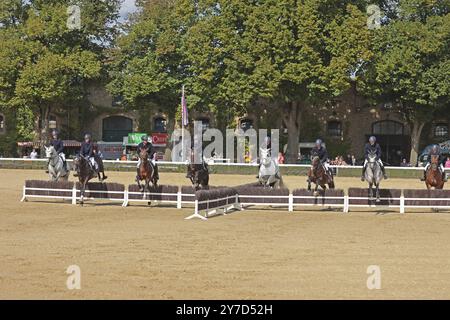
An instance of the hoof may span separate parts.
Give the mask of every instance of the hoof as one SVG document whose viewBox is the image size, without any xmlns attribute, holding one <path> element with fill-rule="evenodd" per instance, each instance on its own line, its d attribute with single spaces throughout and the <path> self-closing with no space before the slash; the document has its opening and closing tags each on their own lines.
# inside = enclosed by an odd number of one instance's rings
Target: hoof
<svg viewBox="0 0 450 320">
<path fill-rule="evenodd" d="M 314 191 L 313 195 L 316 196 L 320 195 L 319 194 L 319 192 L 318 191 Z"/>
</svg>

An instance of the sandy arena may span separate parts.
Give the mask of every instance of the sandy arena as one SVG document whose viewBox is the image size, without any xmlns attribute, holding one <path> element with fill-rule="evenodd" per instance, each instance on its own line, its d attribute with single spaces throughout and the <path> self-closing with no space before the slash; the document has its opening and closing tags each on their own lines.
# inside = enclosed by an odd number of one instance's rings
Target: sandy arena
<svg viewBox="0 0 450 320">
<path fill-rule="evenodd" d="M 316 299 L 450 299 L 450 213 L 433 213 L 429 210 L 402 215 L 395 211 L 349 212 L 314 210 L 289 213 L 284 209 L 248 210 L 204 221 L 183 219 L 194 210 L 169 207 L 150 207 L 134 204 L 126 209 L 117 204 L 89 203 L 84 207 L 74 206 L 60 201 L 50 202 L 34 201 L 20 203 L 22 188 L 25 179 L 48 179 L 42 171 L 20 170 L 0 170 L 0 299 Z M 255 181 L 254 176 L 230 175 L 212 175 L 210 184 L 215 185 L 236 185 Z M 68 265 L 78 265 L 81 269 L 81 290 L 68 290 L 66 286 Z M 366 283 L 368 276 L 367 269 L 371 264 L 381 267 L 381 290 L 368 290 Z M 383 187 L 396 188 L 425 188 L 421 181 L 410 179 L 393 179 L 383 182 Z M 189 184 L 183 174 L 161 173 L 161 184 Z M 129 184 L 133 182 L 133 173 L 108 172 L 108 181 Z M 337 188 L 366 187 L 358 178 L 336 178 Z M 289 176 L 284 179 L 289 188 L 306 187 L 305 178 Z"/>
</svg>

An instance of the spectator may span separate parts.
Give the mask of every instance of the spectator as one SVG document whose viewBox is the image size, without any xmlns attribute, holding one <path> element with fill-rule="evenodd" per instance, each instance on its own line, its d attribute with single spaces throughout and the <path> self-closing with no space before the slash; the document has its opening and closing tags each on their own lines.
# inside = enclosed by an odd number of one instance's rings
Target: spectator
<svg viewBox="0 0 450 320">
<path fill-rule="evenodd" d="M 30 154 L 30 159 L 36 159 L 38 158 L 38 154 L 36 150 L 37 149 L 33 149 L 31 153 Z"/>
<path fill-rule="evenodd" d="M 356 166 L 357 165 L 357 161 L 355 155 L 352 155 L 351 158 L 351 164 L 352 166 Z"/>
<path fill-rule="evenodd" d="M 345 161 L 343 156 L 340 156 L 338 160 L 338 165 L 342 166 L 346 166 L 347 165 L 346 161 Z"/>
<path fill-rule="evenodd" d="M 278 163 L 280 164 L 284 164 L 285 162 L 285 158 L 282 152 L 279 152 L 278 155 Z"/>
<path fill-rule="evenodd" d="M 450 168 L 450 157 L 447 157 L 447 159 L 445 163 L 445 168 Z"/>
<path fill-rule="evenodd" d="M 404 157 L 402 161 L 400 164 L 401 167 L 410 167 L 410 165 Z"/>
<path fill-rule="evenodd" d="M 350 154 L 347 154 L 347 158 L 346 156 L 345 161 L 348 165 L 351 165 L 352 161 L 352 158 Z"/>
</svg>

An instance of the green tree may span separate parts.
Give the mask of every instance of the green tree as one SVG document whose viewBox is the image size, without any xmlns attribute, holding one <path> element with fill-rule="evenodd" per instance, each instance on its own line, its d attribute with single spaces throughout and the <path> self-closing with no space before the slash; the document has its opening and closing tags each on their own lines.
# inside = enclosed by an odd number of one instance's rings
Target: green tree
<svg viewBox="0 0 450 320">
<path fill-rule="evenodd" d="M 396 3 L 396 14 L 386 25 L 375 31 L 373 46 L 375 54 L 373 61 L 368 69 L 366 90 L 378 101 L 391 101 L 409 124 L 411 133 L 411 149 L 410 160 L 412 164 L 416 164 L 419 151 L 419 144 L 423 128 L 438 112 L 449 112 L 450 72 L 450 54 L 449 50 L 450 38 L 450 1 L 416 0 L 405 0 Z"/>
<path fill-rule="evenodd" d="M 162 96 L 169 98 L 173 107 L 177 105 L 181 83 L 187 84 L 190 108 L 213 110 L 217 113 L 239 113 L 253 106 L 253 102 L 261 98 L 269 100 L 279 109 L 288 130 L 288 159 L 292 161 L 297 157 L 301 111 L 313 107 L 328 98 L 340 94 L 349 87 L 350 76 L 358 72 L 358 66 L 371 58 L 369 48 L 370 34 L 366 26 L 365 2 L 352 1 L 284 0 L 243 1 L 237 0 L 191 0 L 166 1 L 144 1 L 144 10 L 119 43 L 115 71 L 109 89 L 116 93 L 122 93 L 127 100 L 135 104 L 140 99 L 156 99 Z"/>
<path fill-rule="evenodd" d="M 3 43 L 0 49 L 0 104 L 16 108 L 29 108 L 40 120 L 40 140 L 45 143 L 48 138 L 50 112 L 58 108 L 68 107 L 68 102 L 81 99 L 85 94 L 85 83 L 87 79 L 99 78 L 102 73 L 105 48 L 109 47 L 116 33 L 114 23 L 118 16 L 118 7 L 121 1 L 82 0 L 75 2 L 64 0 L 35 0 L 27 1 L 9 0 L 0 7 L 0 35 Z M 78 12 L 69 10 L 71 3 L 79 6 L 79 25 L 67 23 Z"/>
</svg>

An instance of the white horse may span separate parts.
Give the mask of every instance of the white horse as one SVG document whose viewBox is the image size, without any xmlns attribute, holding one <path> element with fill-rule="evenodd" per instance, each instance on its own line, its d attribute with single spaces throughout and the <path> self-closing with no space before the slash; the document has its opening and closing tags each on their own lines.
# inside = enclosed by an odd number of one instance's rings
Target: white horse
<svg viewBox="0 0 450 320">
<path fill-rule="evenodd" d="M 276 184 L 278 188 L 279 187 L 283 187 L 283 182 L 280 170 L 278 164 L 270 155 L 270 149 L 265 149 L 261 148 L 260 151 L 261 156 L 260 161 L 261 165 L 260 165 L 258 178 L 260 183 L 265 187 L 273 188 Z"/>
<path fill-rule="evenodd" d="M 379 186 L 381 181 L 383 180 L 383 174 L 380 166 L 376 159 L 376 157 L 377 157 L 375 153 L 370 153 L 368 156 L 368 160 L 367 167 L 365 173 L 365 180 L 368 182 L 369 186 L 369 198 L 373 200 L 373 184 L 375 187 L 375 193 L 376 201 L 379 202 L 380 200 Z"/>
<path fill-rule="evenodd" d="M 54 147 L 53 146 L 47 147 L 45 145 L 45 148 L 46 158 L 49 159 L 48 168 L 50 179 L 53 181 L 59 181 L 60 179 L 64 181 L 67 181 L 69 177 L 69 171 L 65 169 L 63 160 L 62 159 L 56 151 Z"/>
</svg>

